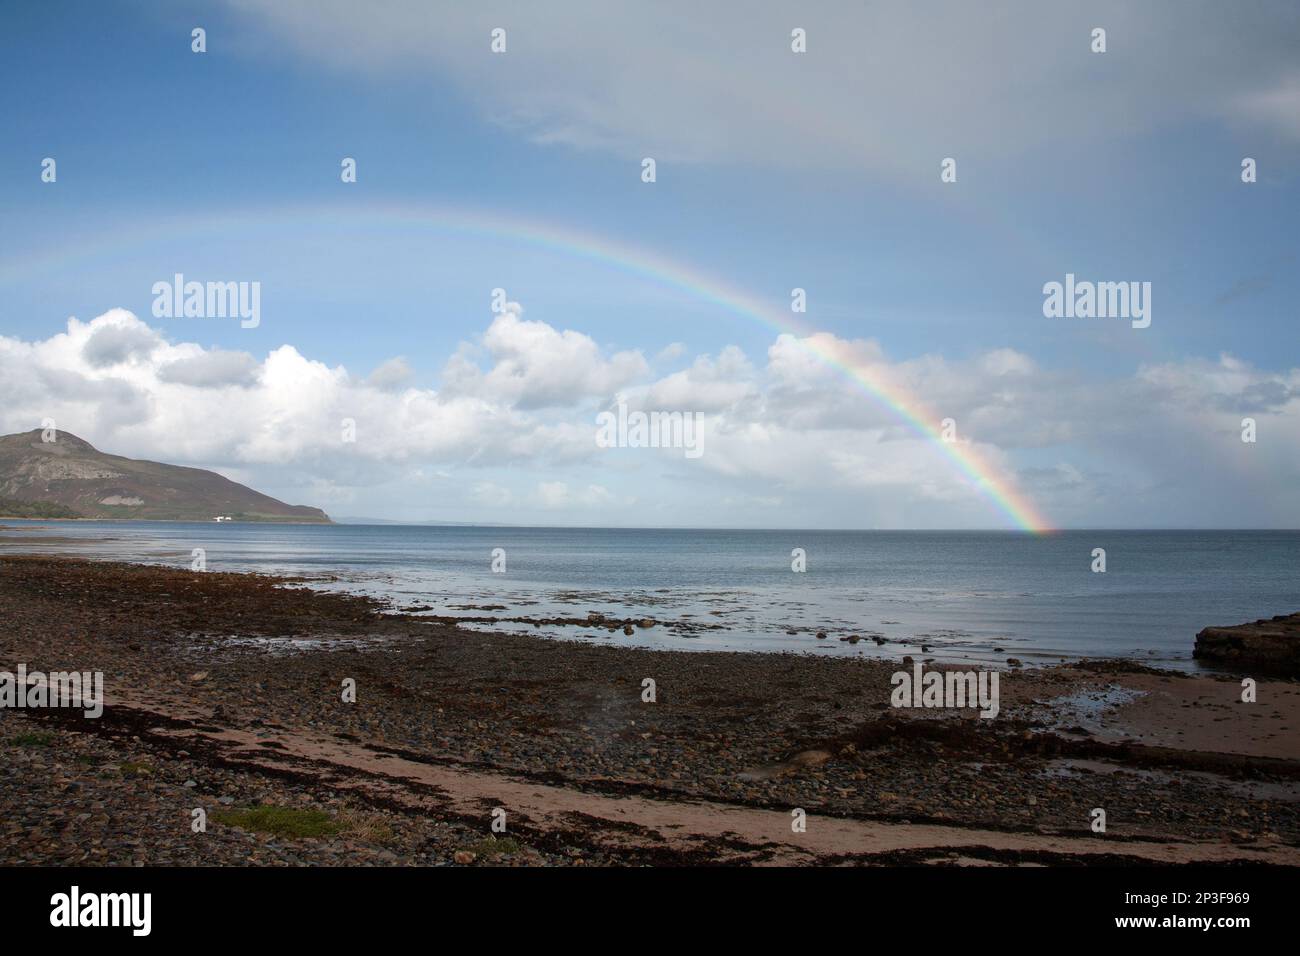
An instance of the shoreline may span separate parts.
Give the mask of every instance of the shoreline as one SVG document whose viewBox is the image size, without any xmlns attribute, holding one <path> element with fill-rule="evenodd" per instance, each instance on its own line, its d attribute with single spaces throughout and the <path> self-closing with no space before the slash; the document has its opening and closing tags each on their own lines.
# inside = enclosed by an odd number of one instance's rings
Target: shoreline
<svg viewBox="0 0 1300 956">
<path fill-rule="evenodd" d="M 360 562 L 336 566 L 258 559 L 250 552 L 223 564 L 230 570 L 261 575 L 294 577 L 320 589 L 372 595 L 393 610 L 472 630 L 498 631 L 564 640 L 617 643 L 672 650 L 815 654 L 892 660 L 907 654 L 934 666 L 1035 667 L 1106 658 L 1140 660 L 1151 666 L 1207 675 L 1226 672 L 1219 661 L 1194 654 L 1191 640 L 1207 619 L 1224 620 L 1221 614 L 1187 617 L 1175 628 L 1161 611 L 1142 619 L 1148 637 L 1154 619 L 1160 631 L 1149 644 L 1138 632 L 1118 647 L 1083 636 L 1078 625 L 1057 629 L 1059 614 L 1029 607 L 1031 617 L 1014 624 L 982 607 L 908 606 L 907 596 L 892 595 L 873 613 L 862 615 L 853 601 L 823 602 L 825 588 L 812 596 L 751 581 L 708 587 L 697 584 L 675 588 L 660 582 L 638 585 L 607 581 L 580 588 L 526 578 L 505 593 L 465 574 L 438 589 L 408 565 L 399 565 L 395 572 L 367 553 Z M 43 555 L 184 568 L 190 559 L 189 550 L 164 537 L 139 540 L 113 532 L 79 534 L 61 527 L 32 528 L 0 525 L 0 555 Z M 657 622 L 652 630 L 638 626 L 648 616 Z"/>
<path fill-rule="evenodd" d="M 891 678 L 901 661 L 772 652 L 658 650 L 473 630 L 393 611 L 370 598 L 311 590 L 269 575 L 190 571 L 76 558 L 5 555 L 0 567 L 0 670 L 99 670 L 109 699 L 99 721 L 62 711 L 0 711 L 0 743 L 8 758 L 0 795 L 0 863 L 398 864 L 891 863 L 1255 862 L 1300 866 L 1300 689 L 1295 681 L 1258 679 L 1259 704 L 1240 703 L 1240 681 L 1227 673 L 1190 675 L 1112 659 L 1002 671 L 999 716 L 982 720 L 971 710 L 891 708 Z M 235 811 L 263 805 L 322 813 L 343 828 L 328 835 L 289 837 L 261 831 Z M 202 806 L 212 819 L 206 834 L 191 834 L 187 815 Z M 493 841 L 491 812 L 498 805 L 507 811 L 507 833 Z M 791 808 L 807 812 L 807 832 L 790 831 Z M 1106 833 L 1091 831 L 1092 813 L 1107 809 Z M 355 679 L 356 703 L 342 703 L 339 687 Z M 656 701 L 642 701 L 645 678 L 655 680 Z"/>
</svg>

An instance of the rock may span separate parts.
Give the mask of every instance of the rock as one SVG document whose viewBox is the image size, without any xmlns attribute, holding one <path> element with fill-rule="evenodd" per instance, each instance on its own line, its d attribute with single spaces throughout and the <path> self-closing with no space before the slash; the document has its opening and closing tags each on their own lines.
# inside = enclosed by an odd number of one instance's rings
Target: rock
<svg viewBox="0 0 1300 956">
<path fill-rule="evenodd" d="M 1022 662 L 1020 659 L 1013 657 L 1008 657 L 1006 662 L 1009 666 L 1016 667 L 1022 666 Z"/>
<path fill-rule="evenodd" d="M 632 625 L 625 625 L 623 628 L 623 634 L 629 636 L 634 634 L 634 629 Z"/>
<path fill-rule="evenodd" d="M 192 682 L 199 682 L 204 680 L 208 677 L 208 672 L 202 671 L 190 675 L 189 680 Z"/>
<path fill-rule="evenodd" d="M 858 635 L 850 635 L 847 639 L 850 644 L 857 644 L 861 639 Z"/>
<path fill-rule="evenodd" d="M 477 855 L 469 851 L 461 850 L 454 853 L 453 859 L 456 864 L 463 865 L 467 865 L 473 863 Z"/>
<path fill-rule="evenodd" d="M 786 762 L 787 766 L 795 768 L 807 768 L 819 766 L 832 759 L 832 754 L 827 751 L 818 749 L 804 751 L 797 753 Z"/>
<path fill-rule="evenodd" d="M 828 637 L 824 631 L 818 631 L 816 634 L 816 638 L 820 640 L 826 639 Z"/>
<path fill-rule="evenodd" d="M 1245 667 L 1282 676 L 1295 677 L 1300 676 L 1300 614 L 1278 616 L 1243 625 L 1204 628 L 1196 636 L 1193 656 L 1198 659 L 1240 668 Z"/>
<path fill-rule="evenodd" d="M 653 627 L 656 622 L 652 618 L 643 619 L 639 622 L 639 626 L 644 629 L 648 629 Z"/>
</svg>

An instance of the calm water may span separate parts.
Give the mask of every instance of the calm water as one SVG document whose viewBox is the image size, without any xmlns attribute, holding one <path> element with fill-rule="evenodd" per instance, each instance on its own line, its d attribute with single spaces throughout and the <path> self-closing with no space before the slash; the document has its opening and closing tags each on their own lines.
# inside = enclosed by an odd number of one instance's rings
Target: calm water
<svg viewBox="0 0 1300 956">
<path fill-rule="evenodd" d="M 3 521 L 0 553 L 49 551 L 189 567 L 192 548 L 205 548 L 208 569 L 319 575 L 317 586 L 383 595 L 400 607 L 432 606 L 428 613 L 502 617 L 584 617 L 591 611 L 692 625 L 675 631 L 660 627 L 616 638 L 587 627 L 535 627 L 509 622 L 502 628 L 554 636 L 686 649 L 741 649 L 891 657 L 909 653 L 942 661 L 999 660 L 1011 655 L 1033 664 L 1080 656 L 1123 656 L 1190 669 L 1194 634 L 1208 624 L 1229 624 L 1300 610 L 1300 532 L 1066 532 L 1044 537 L 992 532 L 818 532 L 260 525 L 197 523 Z M 1098 546 L 1107 551 L 1107 573 L 1091 573 L 1091 551 Z M 808 572 L 791 572 L 791 549 L 807 551 Z M 506 549 L 506 574 L 491 573 L 491 551 Z M 840 642 L 848 634 L 884 636 L 888 644 Z"/>
</svg>

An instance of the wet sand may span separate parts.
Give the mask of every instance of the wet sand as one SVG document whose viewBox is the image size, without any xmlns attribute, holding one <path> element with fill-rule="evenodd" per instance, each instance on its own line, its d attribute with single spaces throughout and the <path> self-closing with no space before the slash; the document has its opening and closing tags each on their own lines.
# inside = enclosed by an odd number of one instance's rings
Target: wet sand
<svg viewBox="0 0 1300 956">
<path fill-rule="evenodd" d="M 429 864 L 851 863 L 1032 864 L 1132 861 L 1300 864 L 1300 693 L 1295 682 L 1259 679 L 1257 704 L 1240 704 L 1240 677 L 1164 673 L 1118 661 L 1000 672 L 1001 712 L 989 721 L 969 710 L 892 708 L 890 676 L 901 662 L 779 654 L 678 652 L 618 646 L 619 630 L 603 645 L 488 633 L 393 612 L 370 599 L 316 592 L 274 578 L 42 557 L 0 558 L 0 670 L 100 670 L 110 700 L 97 721 L 66 710 L 0 711 L 0 863 Z M 324 811 L 340 831 L 316 837 L 277 836 L 216 817 L 259 804 Z M 209 813 L 207 832 L 191 831 L 193 809 Z M 505 810 L 506 832 L 493 840 L 494 809 Z M 356 703 L 340 700 L 344 679 L 356 681 Z M 1091 830 L 1096 807 L 1106 810 L 1106 833 Z M 642 701 L 644 679 L 655 680 L 656 701 Z M 806 831 L 791 830 L 793 810 L 806 813 Z"/>
</svg>

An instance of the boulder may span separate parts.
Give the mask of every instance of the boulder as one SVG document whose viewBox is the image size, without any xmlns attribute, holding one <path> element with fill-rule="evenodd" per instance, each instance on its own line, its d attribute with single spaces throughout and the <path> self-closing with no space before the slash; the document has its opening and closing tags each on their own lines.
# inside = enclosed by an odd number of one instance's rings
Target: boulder
<svg viewBox="0 0 1300 956">
<path fill-rule="evenodd" d="M 1218 626 L 1203 628 L 1196 637 L 1193 655 L 1198 660 L 1235 669 L 1248 669 L 1291 677 L 1300 677 L 1300 614 L 1290 614 L 1233 626 Z"/>
</svg>

